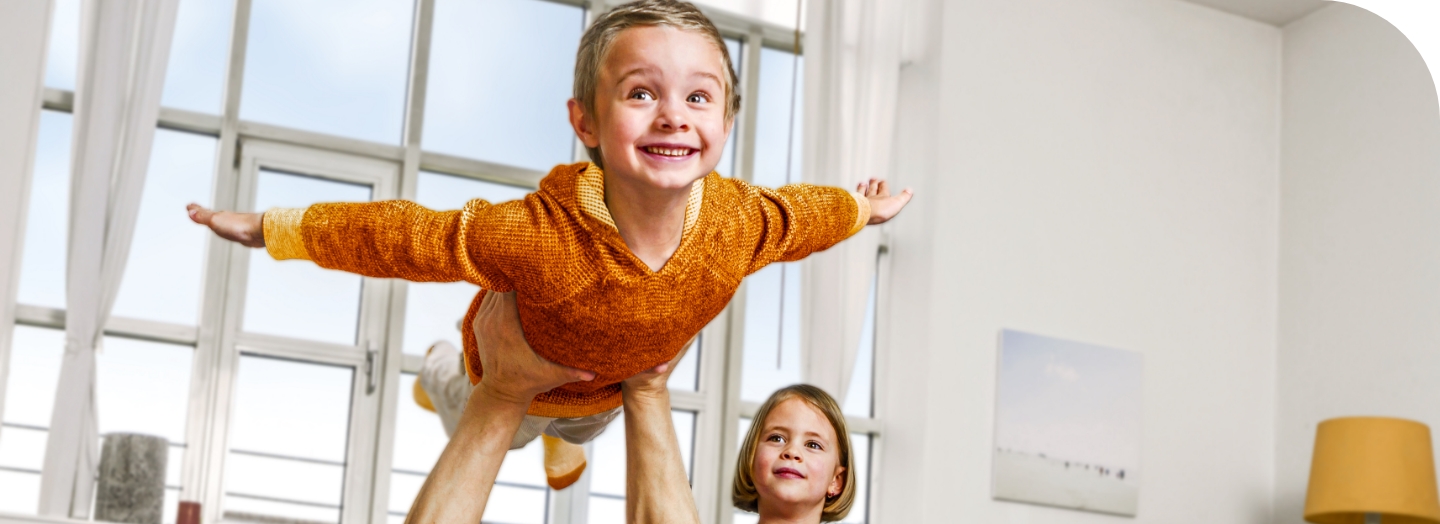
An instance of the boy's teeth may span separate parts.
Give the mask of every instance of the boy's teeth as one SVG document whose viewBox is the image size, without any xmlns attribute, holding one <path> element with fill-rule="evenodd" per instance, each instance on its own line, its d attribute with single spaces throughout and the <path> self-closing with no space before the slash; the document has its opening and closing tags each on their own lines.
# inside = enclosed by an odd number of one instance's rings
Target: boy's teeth
<svg viewBox="0 0 1440 524">
<path fill-rule="evenodd" d="M 645 148 L 648 153 L 670 156 L 683 156 L 689 153 L 689 148 L 664 148 L 651 146 Z"/>
</svg>

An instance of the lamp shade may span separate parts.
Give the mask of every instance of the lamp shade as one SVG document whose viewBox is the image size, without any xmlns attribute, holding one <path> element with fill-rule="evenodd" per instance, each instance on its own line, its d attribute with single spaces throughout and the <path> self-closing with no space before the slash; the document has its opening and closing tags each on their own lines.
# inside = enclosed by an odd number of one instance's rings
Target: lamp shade
<svg viewBox="0 0 1440 524">
<path fill-rule="evenodd" d="M 1362 524 L 1366 513 L 1380 514 L 1385 524 L 1440 524 L 1440 509 L 1429 427 L 1420 423 L 1401 419 L 1370 417 L 1352 417 L 1327 420 L 1319 424 L 1312 463 L 1304 516 L 1307 521 L 1320 524 Z"/>
</svg>

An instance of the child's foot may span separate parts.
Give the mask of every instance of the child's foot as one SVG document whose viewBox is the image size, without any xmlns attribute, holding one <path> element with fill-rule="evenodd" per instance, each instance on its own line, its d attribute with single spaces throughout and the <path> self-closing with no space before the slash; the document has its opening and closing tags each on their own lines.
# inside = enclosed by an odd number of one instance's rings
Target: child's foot
<svg viewBox="0 0 1440 524">
<path fill-rule="evenodd" d="M 418 405 L 422 408 L 431 412 L 437 412 L 429 396 L 422 387 L 420 380 L 416 379 L 414 382 L 412 394 L 415 402 Z"/>
<path fill-rule="evenodd" d="M 552 489 L 560 490 L 570 486 L 577 481 L 586 468 L 586 460 L 583 447 L 548 435 L 541 435 L 544 447 L 544 464 L 548 484 Z"/>
</svg>

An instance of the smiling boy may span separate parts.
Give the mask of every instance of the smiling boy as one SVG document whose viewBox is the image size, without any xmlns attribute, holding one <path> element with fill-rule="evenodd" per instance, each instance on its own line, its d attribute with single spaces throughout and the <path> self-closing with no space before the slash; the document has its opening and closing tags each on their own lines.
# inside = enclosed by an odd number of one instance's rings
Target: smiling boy
<svg viewBox="0 0 1440 524">
<path fill-rule="evenodd" d="M 619 413 L 621 380 L 671 360 L 724 308 L 744 277 L 773 262 L 797 260 L 838 243 L 867 225 L 885 222 L 896 215 L 911 198 L 910 190 L 891 196 L 884 181 L 862 182 L 854 194 L 839 188 L 794 184 L 770 190 L 714 173 L 739 108 L 738 80 L 719 30 L 692 4 L 670 0 L 644 0 L 622 5 L 597 18 L 583 36 L 577 56 L 574 96 L 568 103 L 570 122 L 593 161 L 555 167 L 525 199 L 497 204 L 475 199 L 458 211 L 436 212 L 407 201 L 313 205 L 306 209 L 272 209 L 263 214 L 215 212 L 191 204 L 190 217 L 225 238 L 253 247 L 265 247 L 275 259 L 310 259 L 321 266 L 371 276 L 423 281 L 468 281 L 495 293 L 515 291 L 524 335 L 537 354 L 553 362 L 596 373 L 593 380 L 568 384 L 537 396 L 511 447 L 522 447 L 539 433 L 547 435 L 547 474 L 557 490 L 577 479 L 585 464 L 577 445 L 594 438 Z M 473 385 L 482 378 L 473 334 L 464 330 L 465 367 Z M 464 322 L 469 326 L 486 291 L 474 299 Z"/>
</svg>

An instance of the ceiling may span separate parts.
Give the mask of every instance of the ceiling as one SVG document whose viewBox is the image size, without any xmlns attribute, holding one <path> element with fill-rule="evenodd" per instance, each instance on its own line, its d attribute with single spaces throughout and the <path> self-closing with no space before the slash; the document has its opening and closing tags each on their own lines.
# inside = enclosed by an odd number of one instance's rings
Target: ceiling
<svg viewBox="0 0 1440 524">
<path fill-rule="evenodd" d="M 1282 26 L 1300 18 L 1329 3 L 1325 0 L 1189 0 L 1190 2 L 1203 5 L 1277 26 Z"/>
</svg>

